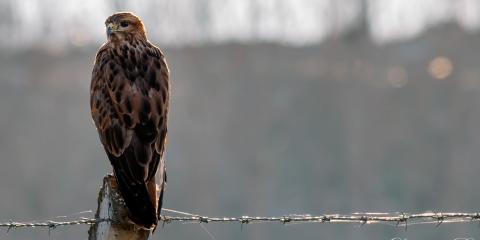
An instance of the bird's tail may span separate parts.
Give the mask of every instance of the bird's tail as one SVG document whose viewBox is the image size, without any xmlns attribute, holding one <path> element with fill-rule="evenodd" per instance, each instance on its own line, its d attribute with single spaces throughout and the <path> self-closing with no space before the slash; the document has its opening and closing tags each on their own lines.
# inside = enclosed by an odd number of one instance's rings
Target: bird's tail
<svg viewBox="0 0 480 240">
<path fill-rule="evenodd" d="M 150 229 L 158 224 L 157 211 L 158 207 L 162 207 L 157 205 L 155 176 L 143 184 L 129 184 L 126 177 L 123 172 L 118 170 L 114 168 L 114 174 L 119 188 L 122 196 L 131 214 L 130 218 L 138 227 Z"/>
</svg>

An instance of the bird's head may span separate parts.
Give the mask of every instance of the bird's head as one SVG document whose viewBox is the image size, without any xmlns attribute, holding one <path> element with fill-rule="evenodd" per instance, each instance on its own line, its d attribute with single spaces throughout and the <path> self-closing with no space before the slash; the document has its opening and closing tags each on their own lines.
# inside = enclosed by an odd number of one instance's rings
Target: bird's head
<svg viewBox="0 0 480 240">
<path fill-rule="evenodd" d="M 107 18 L 105 22 L 106 28 L 107 38 L 109 42 L 126 41 L 132 42 L 137 39 L 141 39 L 146 40 L 146 34 L 143 22 L 142 23 L 141 19 L 132 13 L 128 12 L 117 12 Z"/>
</svg>

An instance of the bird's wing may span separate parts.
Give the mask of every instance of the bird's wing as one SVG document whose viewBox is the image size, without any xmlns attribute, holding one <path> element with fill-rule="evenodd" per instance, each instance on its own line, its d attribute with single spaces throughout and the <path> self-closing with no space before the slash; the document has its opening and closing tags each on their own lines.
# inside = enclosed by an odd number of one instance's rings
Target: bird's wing
<svg viewBox="0 0 480 240">
<path fill-rule="evenodd" d="M 91 91 L 91 106 L 92 116 L 100 136 L 101 141 L 109 153 L 117 157 L 123 154 L 128 147 L 133 147 L 135 158 L 130 160 L 134 160 L 137 164 L 136 168 L 147 166 L 151 163 L 153 151 L 163 156 L 167 135 L 167 126 L 169 91 L 169 71 L 164 57 L 160 50 L 152 45 L 146 46 L 142 49 L 132 48 L 123 45 L 118 49 L 110 49 L 103 47 L 98 52 L 92 74 Z M 147 167 L 142 175 L 140 168 L 131 175 L 137 181 L 144 181 L 151 177 L 149 173 L 156 170 Z"/>
<path fill-rule="evenodd" d="M 167 136 L 167 125 L 169 98 L 169 71 L 164 57 L 159 49 L 147 42 L 147 43 L 135 47 L 124 44 L 116 48 L 110 48 L 105 45 L 98 51 L 92 73 L 90 98 L 92 118 L 96 126 L 102 143 L 108 155 L 124 198 L 128 206 L 130 201 L 132 205 L 142 205 L 135 198 L 128 200 L 130 194 L 136 196 L 147 189 L 149 201 L 156 206 L 156 188 L 148 185 L 155 185 L 155 175 L 159 167 L 161 182 L 165 180 L 163 157 Z M 133 213 L 132 207 L 128 207 Z"/>
</svg>

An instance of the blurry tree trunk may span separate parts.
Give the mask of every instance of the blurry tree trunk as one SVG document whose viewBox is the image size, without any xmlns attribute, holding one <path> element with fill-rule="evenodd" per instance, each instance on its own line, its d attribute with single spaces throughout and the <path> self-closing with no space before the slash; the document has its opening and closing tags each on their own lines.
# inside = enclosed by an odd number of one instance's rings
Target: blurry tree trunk
<svg viewBox="0 0 480 240">
<path fill-rule="evenodd" d="M 148 239 L 151 235 L 151 231 L 148 230 L 136 229 L 132 223 L 127 223 L 128 219 L 128 210 L 121 196 L 116 183 L 115 178 L 112 174 L 107 174 L 103 180 L 103 185 L 99 193 L 98 202 L 98 206 L 95 218 L 103 217 L 125 222 L 126 223 L 114 222 L 101 222 L 97 224 L 92 224 L 88 232 L 89 234 L 88 240 L 143 240 Z"/>
<path fill-rule="evenodd" d="M 358 6 L 359 12 L 355 20 L 354 21 L 352 28 L 348 31 L 346 35 L 345 35 L 347 39 L 362 39 L 360 38 L 366 39 L 368 38 L 369 30 L 369 22 L 368 24 L 369 18 L 369 6 L 367 0 L 358 0 L 359 4 Z M 338 26 L 334 26 L 337 27 L 338 29 Z"/>
</svg>

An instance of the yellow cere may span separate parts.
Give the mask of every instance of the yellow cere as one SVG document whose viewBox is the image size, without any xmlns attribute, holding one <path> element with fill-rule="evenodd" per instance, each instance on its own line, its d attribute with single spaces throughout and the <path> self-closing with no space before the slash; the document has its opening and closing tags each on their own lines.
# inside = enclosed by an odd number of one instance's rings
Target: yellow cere
<svg viewBox="0 0 480 240">
<path fill-rule="evenodd" d="M 114 25 L 113 23 L 109 23 L 108 26 L 109 27 L 113 29 Z"/>
</svg>

